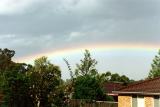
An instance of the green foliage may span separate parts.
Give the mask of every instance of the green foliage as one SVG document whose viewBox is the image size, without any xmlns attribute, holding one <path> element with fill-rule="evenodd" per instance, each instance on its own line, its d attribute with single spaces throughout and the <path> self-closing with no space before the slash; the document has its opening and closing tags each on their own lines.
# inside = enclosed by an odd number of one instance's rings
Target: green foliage
<svg viewBox="0 0 160 107">
<path fill-rule="evenodd" d="M 67 89 L 71 91 L 69 92 L 73 92 L 73 98 L 76 99 L 83 99 L 100 100 L 106 100 L 113 101 L 113 98 L 109 96 L 106 96 L 104 90 L 103 91 L 103 86 L 104 82 L 121 82 L 125 84 L 132 82 L 127 76 L 123 75 L 121 76 L 118 74 L 117 73 L 113 74 L 111 72 L 107 72 L 105 73 L 99 74 L 96 68 L 97 62 L 96 60 L 92 58 L 88 50 L 86 50 L 84 54 L 84 58 L 82 60 L 81 59 L 79 64 L 76 64 L 76 67 L 75 72 L 72 71 L 70 66 L 67 60 L 65 60 L 66 63 L 70 72 L 71 76 L 71 81 L 69 81 L 70 85 L 68 83 L 67 85 Z"/>
<path fill-rule="evenodd" d="M 74 87 L 74 91 L 73 98 L 78 99 L 85 99 L 100 100 L 106 100 L 106 95 L 105 95 L 101 85 L 97 79 L 97 78 L 90 75 L 86 75 L 84 76 L 80 76 L 76 78 L 76 81 Z"/>
<path fill-rule="evenodd" d="M 39 107 L 51 107 L 51 105 L 60 106 L 62 106 L 63 102 L 62 99 L 64 96 L 63 92 L 60 87 L 61 81 L 61 72 L 58 66 L 56 66 L 52 64 L 48 61 L 46 57 L 42 57 L 36 60 L 35 59 L 35 63 L 33 67 L 29 73 L 30 81 L 29 80 L 30 86 L 30 92 L 29 90 L 32 99 L 35 106 L 35 107 L 39 105 Z"/>
<path fill-rule="evenodd" d="M 111 72 L 105 72 L 107 73 L 103 73 L 99 76 L 104 79 L 103 80 L 103 81 L 108 82 L 120 82 L 124 84 L 128 84 L 129 83 L 134 82 L 134 80 L 130 80 L 127 76 L 124 75 L 120 76 L 120 75 L 116 73 L 112 74 Z"/>
<path fill-rule="evenodd" d="M 11 70 L 7 71 L 4 73 L 6 80 L 5 80 L 6 82 L 3 92 L 5 96 L 4 95 L 5 101 L 5 103 L 8 103 L 8 106 L 13 107 L 31 107 L 33 106 L 30 96 L 28 92 L 29 92 L 29 79 L 25 74 L 28 68 L 26 64 L 15 64 L 9 69 Z"/>
<path fill-rule="evenodd" d="M 160 76 L 160 51 L 159 49 L 158 56 L 157 54 L 153 60 L 153 63 L 151 65 L 151 69 L 149 73 L 148 78 L 154 78 Z"/>
<path fill-rule="evenodd" d="M 59 67 L 52 64 L 48 61 L 46 57 L 43 57 L 36 60 L 34 66 L 29 65 L 22 63 L 16 63 L 11 60 L 14 55 L 15 52 L 11 50 L 5 49 L 4 50 L 0 49 L 0 87 L 1 93 L 5 96 L 3 97 L 4 101 L 4 103 L 0 106 L 13 107 L 62 107 L 64 104 L 63 100 L 64 98 L 64 92 L 61 77 L 61 72 Z"/>
<path fill-rule="evenodd" d="M 101 82 L 102 81 L 101 78 L 98 78 L 98 74 L 97 70 L 95 66 L 97 65 L 97 62 L 94 58 L 93 60 L 88 50 L 86 50 L 84 54 L 84 59 L 80 60 L 80 64 L 76 64 L 75 75 L 74 75 L 72 71 L 72 73 L 75 77 L 72 78 L 75 80 L 71 82 L 74 82 L 72 86 L 73 86 L 73 98 L 78 99 L 83 99 L 100 100 L 106 100 L 106 96 L 103 90 Z M 67 65 L 69 65 L 68 63 Z"/>
<path fill-rule="evenodd" d="M 75 72 L 77 76 L 82 75 L 82 76 L 89 75 L 94 75 L 98 72 L 97 71 L 95 67 L 97 65 L 97 61 L 94 59 L 92 59 L 90 54 L 88 50 L 85 50 L 84 57 L 84 59 L 80 60 L 80 64 L 76 64 L 76 68 Z"/>
<path fill-rule="evenodd" d="M 28 78 L 25 74 L 28 70 L 28 68 L 29 66 L 25 64 L 15 63 L 11 60 L 15 53 L 13 50 L 3 49 L 5 50 L 0 49 L 0 60 L 1 58 L 0 65 L 0 81 L 1 79 L 0 85 L 1 93 L 5 96 L 3 97 L 4 101 L 4 102 L 2 106 L 15 107 L 32 107 L 29 99 L 30 99 L 28 93 Z"/>
<path fill-rule="evenodd" d="M 10 64 L 11 66 L 13 62 L 11 60 L 12 56 L 13 57 L 15 53 L 15 51 L 7 49 L 2 49 L 4 50 L 0 49 L 0 73 L 3 72 L 8 68 L 9 68 Z"/>
<path fill-rule="evenodd" d="M 47 57 L 42 57 L 38 59 L 36 59 L 33 66 L 23 63 L 16 63 L 12 61 L 12 57 L 14 56 L 15 52 L 16 51 L 5 49 L 4 50 L 0 49 L 0 92 L 5 96 L 3 97 L 5 102 L 0 106 L 15 107 L 64 107 L 64 105 L 65 95 L 69 95 L 72 91 L 73 93 L 73 98 L 80 99 L 102 100 L 113 99 L 108 96 L 105 95 L 103 88 L 103 83 L 106 81 L 117 81 L 127 83 L 130 81 L 128 77 L 124 76 L 120 76 L 117 74 L 111 74 L 110 72 L 102 73 L 104 74 L 99 74 L 96 68 L 97 62 L 96 60 L 92 58 L 88 50 L 85 51 L 84 55 L 84 59 L 80 60 L 80 63 L 76 65 L 76 68 L 74 72 L 72 70 L 67 60 L 65 60 L 66 63 L 69 69 L 71 77 L 70 81 L 64 85 L 63 81 L 61 78 L 61 71 L 59 67 L 51 63 L 47 59 Z"/>
</svg>

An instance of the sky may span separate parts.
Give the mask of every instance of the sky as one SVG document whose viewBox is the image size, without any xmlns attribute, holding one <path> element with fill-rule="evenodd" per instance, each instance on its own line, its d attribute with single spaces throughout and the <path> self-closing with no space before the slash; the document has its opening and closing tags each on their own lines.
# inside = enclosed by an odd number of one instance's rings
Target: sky
<svg viewBox="0 0 160 107">
<path fill-rule="evenodd" d="M 0 48 L 7 48 L 17 51 L 13 61 L 21 62 L 32 63 L 34 59 L 44 55 L 48 57 L 50 61 L 60 66 L 62 70 L 62 76 L 64 79 L 69 78 L 69 73 L 65 64 L 62 58 L 67 58 L 73 67 L 74 68 L 76 63 L 79 63 L 79 61 L 83 56 L 84 50 L 86 49 L 90 50 L 91 54 L 98 62 L 97 68 L 100 73 L 110 71 L 114 73 L 118 73 L 122 75 L 126 75 L 133 79 L 142 79 L 146 77 L 148 73 L 151 68 L 151 64 L 153 59 L 157 52 L 160 46 L 160 29 L 159 31 L 160 25 L 160 0 L 0 0 Z"/>
</svg>

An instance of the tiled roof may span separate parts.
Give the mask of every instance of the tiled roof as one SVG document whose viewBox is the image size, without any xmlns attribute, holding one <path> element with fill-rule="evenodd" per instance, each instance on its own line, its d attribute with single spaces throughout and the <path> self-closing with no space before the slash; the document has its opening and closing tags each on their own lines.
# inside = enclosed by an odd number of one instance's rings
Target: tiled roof
<svg viewBox="0 0 160 107">
<path fill-rule="evenodd" d="M 156 77 L 158 78 L 150 79 L 146 80 L 137 82 L 129 85 L 121 89 L 116 93 L 118 93 L 125 92 L 123 93 L 127 92 L 125 93 L 130 92 L 134 92 L 132 93 L 136 92 L 139 93 L 137 92 L 141 93 L 139 92 L 144 93 L 160 93 L 160 77 Z"/>
</svg>

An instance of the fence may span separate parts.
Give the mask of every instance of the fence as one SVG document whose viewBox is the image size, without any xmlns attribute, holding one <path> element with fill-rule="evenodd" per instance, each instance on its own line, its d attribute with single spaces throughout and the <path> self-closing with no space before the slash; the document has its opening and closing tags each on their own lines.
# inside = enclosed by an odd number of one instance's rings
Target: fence
<svg viewBox="0 0 160 107">
<path fill-rule="evenodd" d="M 101 101 L 97 101 L 95 102 L 87 100 L 82 100 L 72 99 L 70 102 L 69 107 L 118 107 L 118 103 L 116 102 Z"/>
</svg>

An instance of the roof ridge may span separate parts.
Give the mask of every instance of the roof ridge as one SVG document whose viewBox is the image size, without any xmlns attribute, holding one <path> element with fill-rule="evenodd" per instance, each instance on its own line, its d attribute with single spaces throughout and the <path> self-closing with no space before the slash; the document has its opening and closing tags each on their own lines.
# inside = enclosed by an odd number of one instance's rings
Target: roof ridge
<svg viewBox="0 0 160 107">
<path fill-rule="evenodd" d="M 132 83 L 128 85 L 127 86 L 120 89 L 118 90 L 120 91 L 124 89 L 127 89 L 129 87 L 138 86 L 136 85 L 142 84 L 147 82 L 152 81 L 159 79 L 160 79 L 160 76 L 156 77 L 151 79 L 141 80 L 134 83 Z"/>
</svg>

